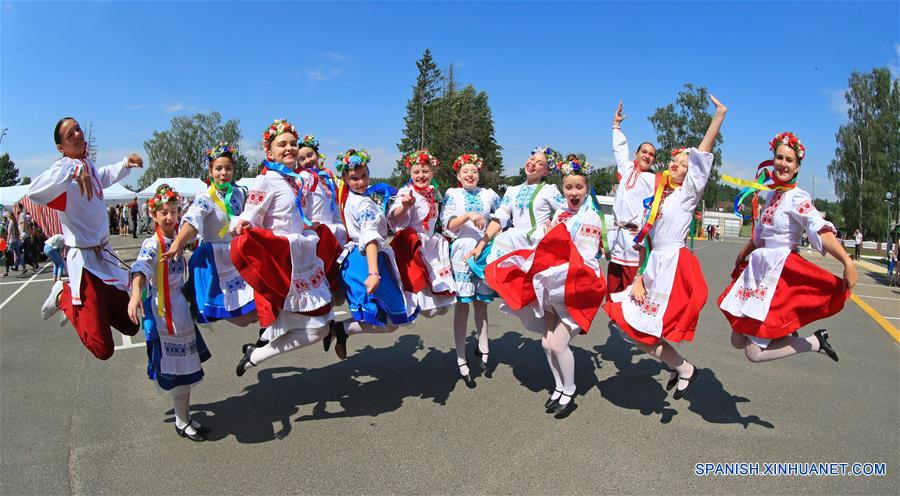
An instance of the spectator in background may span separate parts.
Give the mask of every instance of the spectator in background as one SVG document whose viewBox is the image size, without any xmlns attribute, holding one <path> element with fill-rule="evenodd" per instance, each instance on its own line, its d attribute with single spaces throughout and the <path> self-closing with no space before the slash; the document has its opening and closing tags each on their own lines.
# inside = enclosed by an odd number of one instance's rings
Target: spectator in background
<svg viewBox="0 0 900 496">
<path fill-rule="evenodd" d="M 23 251 L 25 259 L 25 263 L 32 266 L 32 267 L 36 272 L 39 268 L 39 259 L 43 243 L 39 239 L 33 226 L 29 221 L 26 231 L 27 235 L 23 241 Z"/>
<path fill-rule="evenodd" d="M 893 233 L 889 239 L 888 254 L 888 285 L 893 287 L 898 285 L 897 280 L 900 275 L 900 268 L 898 268 L 898 261 L 900 261 L 900 247 L 898 244 L 897 234 Z"/>
<path fill-rule="evenodd" d="M 856 260 L 860 260 L 862 246 L 863 240 L 863 236 L 858 228 L 854 231 L 855 248 L 854 253 L 854 257 Z"/>
<path fill-rule="evenodd" d="M 137 238 L 138 229 L 137 222 L 139 209 L 138 211 L 138 207 L 137 198 L 135 197 L 128 205 L 128 209 L 131 221 L 131 229 L 133 238 Z"/>
<path fill-rule="evenodd" d="M 123 207 L 121 213 L 121 220 L 120 218 L 122 229 L 122 235 L 129 235 L 129 220 L 130 215 L 129 210 L 129 205 L 125 204 Z"/>
<path fill-rule="evenodd" d="M 27 271 L 24 261 L 22 249 L 22 233 L 19 226 L 18 219 L 22 210 L 22 204 L 17 202 L 12 213 L 8 218 L 6 229 L 8 234 L 7 240 L 8 240 L 9 249 L 13 254 L 13 261 L 12 266 L 14 271 L 18 271 L 18 267 L 21 265 L 23 269 L 23 276 Z"/>
<path fill-rule="evenodd" d="M 61 279 L 65 272 L 65 263 L 62 254 L 64 246 L 64 237 L 60 234 L 56 234 L 45 241 L 43 250 L 45 254 L 54 263 L 54 283 Z"/>
</svg>

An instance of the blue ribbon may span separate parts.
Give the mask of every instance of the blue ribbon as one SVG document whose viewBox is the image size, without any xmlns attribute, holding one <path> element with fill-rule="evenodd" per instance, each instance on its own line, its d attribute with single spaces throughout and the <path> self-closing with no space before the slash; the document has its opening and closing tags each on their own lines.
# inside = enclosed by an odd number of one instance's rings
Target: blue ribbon
<svg viewBox="0 0 900 496">
<path fill-rule="evenodd" d="M 303 188 L 303 182 L 301 177 L 297 173 L 280 163 L 265 161 L 264 166 L 268 169 L 280 174 L 280 175 L 295 178 L 301 182 L 301 192 Z M 312 227 L 312 222 L 307 218 L 303 210 L 301 200 L 301 195 L 297 194 L 295 197 L 294 203 L 299 213 L 304 224 L 308 227 Z"/>
<path fill-rule="evenodd" d="M 316 173 L 319 178 L 325 183 L 331 192 L 331 196 L 332 210 L 337 212 L 337 205 L 336 201 L 337 193 L 337 188 L 335 183 L 329 173 L 323 170 L 317 170 Z"/>
</svg>

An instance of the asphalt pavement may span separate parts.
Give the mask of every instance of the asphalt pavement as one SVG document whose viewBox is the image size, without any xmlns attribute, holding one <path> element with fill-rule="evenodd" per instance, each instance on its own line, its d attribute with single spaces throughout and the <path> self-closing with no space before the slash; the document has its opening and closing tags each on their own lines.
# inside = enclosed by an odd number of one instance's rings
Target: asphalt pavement
<svg viewBox="0 0 900 496">
<path fill-rule="evenodd" d="M 214 357 L 204 365 L 206 377 L 192 392 L 193 417 L 213 430 L 207 443 L 193 443 L 174 434 L 171 400 L 146 377 L 146 352 L 140 336 L 127 340 L 115 332 L 118 349 L 109 361 L 99 361 L 85 350 L 71 327 L 39 319 L 39 308 L 50 288 L 50 273 L 0 279 L 0 494 L 502 494 L 619 494 L 623 493 L 734 494 L 900 494 L 900 430 L 896 429 L 900 399 L 900 346 L 886 330 L 851 300 L 839 315 L 801 330 L 802 336 L 822 327 L 828 329 L 840 363 L 815 353 L 762 364 L 749 363 L 729 342 L 730 329 L 714 302 L 726 285 L 739 243 L 698 241 L 696 249 L 711 291 L 695 340 L 677 348 L 703 371 L 688 396 L 676 402 L 663 388 L 669 374 L 661 363 L 626 344 L 599 314 L 589 334 L 574 339 L 578 408 L 568 419 L 556 420 L 542 409 L 553 382 L 537 335 L 523 330 L 517 320 L 490 307 L 491 378 L 484 377 L 471 354 L 477 341 L 469 337 L 469 359 L 477 376 L 474 390 L 459 382 L 452 342 L 452 315 L 423 320 L 394 334 L 352 336 L 349 357 L 343 362 L 317 345 L 271 359 L 239 378 L 234 375 L 241 344 L 255 339 L 256 328 L 220 323 L 201 329 Z M 697 464 L 709 463 L 796 463 L 884 463 L 885 476 L 697 475 Z M 900 309 L 900 293 L 874 293 L 878 280 L 861 270 L 859 293 L 885 297 L 869 301 Z M 116 236 L 114 245 L 125 259 L 134 259 L 140 240 Z M 839 274 L 839 265 L 815 255 L 804 255 Z"/>
</svg>

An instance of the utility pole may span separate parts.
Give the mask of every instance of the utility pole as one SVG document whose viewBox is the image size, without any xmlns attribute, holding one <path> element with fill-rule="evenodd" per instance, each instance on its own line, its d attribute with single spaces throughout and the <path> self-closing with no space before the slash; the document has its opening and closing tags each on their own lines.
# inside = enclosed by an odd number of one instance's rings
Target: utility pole
<svg viewBox="0 0 900 496">
<path fill-rule="evenodd" d="M 862 192 L 864 171 L 862 153 L 861 138 L 858 132 L 857 134 L 858 147 L 859 155 L 859 172 L 860 170 L 859 178 L 858 201 L 858 208 L 859 214 L 858 221 L 859 227 L 862 231 Z"/>
<path fill-rule="evenodd" d="M 5 135 L 7 134 L 8 128 L 3 128 L 2 133 L 0 133 L 0 144 L 2 144 L 2 140 Z"/>
</svg>

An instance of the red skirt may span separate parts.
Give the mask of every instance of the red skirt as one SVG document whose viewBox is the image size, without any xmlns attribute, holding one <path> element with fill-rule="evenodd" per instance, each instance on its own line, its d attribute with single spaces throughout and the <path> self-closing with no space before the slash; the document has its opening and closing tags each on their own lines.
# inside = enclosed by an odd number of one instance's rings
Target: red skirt
<svg viewBox="0 0 900 496">
<path fill-rule="evenodd" d="M 269 230 L 258 228 L 248 228 L 232 240 L 230 252 L 235 267 L 247 283 L 254 289 L 260 326 L 268 327 L 277 317 L 291 288 L 292 274 L 290 243 L 286 238 L 276 235 Z M 324 261 L 326 273 L 333 255 L 330 251 L 334 248 L 326 243 L 317 243 L 317 255 Z M 315 316 L 327 314 L 331 309 L 330 303 L 320 308 L 306 312 L 299 312 L 304 315 Z M 331 233 L 331 238 L 335 245 L 334 237 Z M 326 225 L 325 230 L 330 233 Z"/>
<path fill-rule="evenodd" d="M 723 314 L 729 322 L 734 332 L 766 339 L 777 339 L 783 337 L 812 322 L 835 315 L 843 309 L 846 300 L 850 294 L 842 279 L 806 260 L 798 254 L 792 252 L 786 260 L 769 309 L 764 322 L 747 317 L 737 317 L 723 310 Z M 732 281 L 718 299 L 720 305 L 746 266 L 746 263 L 732 271 Z"/>
<path fill-rule="evenodd" d="M 624 291 L 629 286 L 633 283 L 638 270 L 638 266 L 627 266 L 621 265 L 612 261 L 608 263 L 607 284 L 607 301 L 611 301 L 610 295 L 616 293 Z"/>
<path fill-rule="evenodd" d="M 485 282 L 501 296 L 512 310 L 519 310 L 537 299 L 533 285 L 533 275 L 553 267 L 568 264 L 566 276 L 564 300 L 567 312 L 579 327 L 581 335 L 587 333 L 594 317 L 599 309 L 606 291 L 606 282 L 602 276 L 598 276 L 584 261 L 573 242 L 565 224 L 559 224 L 545 235 L 534 250 L 524 249 L 510 252 L 485 267 Z M 518 265 L 510 264 L 503 266 L 503 262 L 513 257 L 521 257 L 527 259 L 533 255 L 533 259 L 527 271 Z"/>
<path fill-rule="evenodd" d="M 604 305 L 604 309 L 610 318 L 634 341 L 651 346 L 658 344 L 663 340 L 671 342 L 689 341 L 693 340 L 700 313 L 708 298 L 708 289 L 698 260 L 688 248 L 681 248 L 672 290 L 663 319 L 663 329 L 661 337 L 646 334 L 630 326 L 625 319 L 620 302 L 608 302 Z"/>
<path fill-rule="evenodd" d="M 343 250 L 330 228 L 325 224 L 319 224 L 315 229 L 319 239 L 317 246 L 317 256 L 323 261 L 324 269 L 332 293 L 342 291 L 340 269 L 340 265 L 336 262 Z"/>
<path fill-rule="evenodd" d="M 403 289 L 408 292 L 415 293 L 423 291 L 429 284 L 427 266 L 422 258 L 421 249 L 421 242 L 416 231 L 411 228 L 405 228 L 395 234 L 390 243 L 395 255 L 395 259 L 401 279 Z"/>
</svg>

